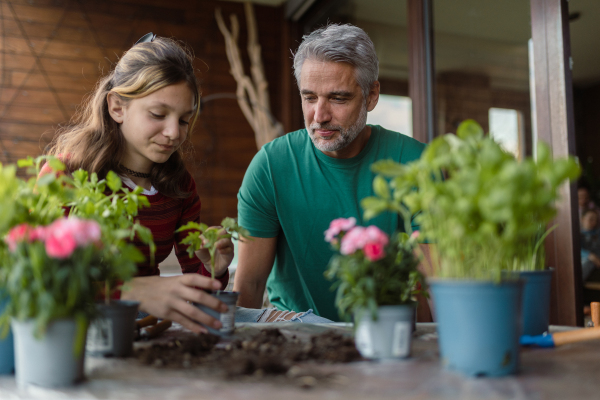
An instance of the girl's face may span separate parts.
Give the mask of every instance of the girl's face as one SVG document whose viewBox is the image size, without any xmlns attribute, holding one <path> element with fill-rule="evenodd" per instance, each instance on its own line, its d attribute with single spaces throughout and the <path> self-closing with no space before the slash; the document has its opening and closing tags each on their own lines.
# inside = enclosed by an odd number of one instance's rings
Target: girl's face
<svg viewBox="0 0 600 400">
<path fill-rule="evenodd" d="M 134 99 L 124 104 L 114 95 L 108 94 L 109 112 L 115 121 L 120 124 L 120 130 L 125 140 L 125 149 L 123 158 L 120 162 L 125 166 L 140 172 L 148 172 L 154 163 L 165 163 L 187 138 L 189 122 L 194 110 L 194 97 L 192 92 L 185 82 L 175 84 L 170 85 L 142 98 Z"/>
</svg>

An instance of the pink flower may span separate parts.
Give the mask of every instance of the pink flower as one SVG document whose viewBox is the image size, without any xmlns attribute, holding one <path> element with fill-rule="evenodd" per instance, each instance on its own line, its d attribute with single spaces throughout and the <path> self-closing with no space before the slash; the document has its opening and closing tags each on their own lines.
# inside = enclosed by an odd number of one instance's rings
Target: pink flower
<svg viewBox="0 0 600 400">
<path fill-rule="evenodd" d="M 46 234 L 46 230 L 45 227 L 35 227 L 29 231 L 29 235 L 28 240 L 29 242 L 40 241 L 45 241 Z"/>
<path fill-rule="evenodd" d="M 69 257 L 77 247 L 84 247 L 90 244 L 94 244 L 100 242 L 101 233 L 99 224 L 94 221 L 82 220 L 75 218 L 63 218 L 56 221 L 46 228 L 46 239 L 45 237 L 46 252 L 50 257 L 62 259 Z"/>
<path fill-rule="evenodd" d="M 80 246 L 85 246 L 89 244 L 96 244 L 100 242 L 101 236 L 101 231 L 100 227 L 98 223 L 94 221 L 82 221 L 78 227 L 78 233 L 76 236 L 77 241 Z"/>
<path fill-rule="evenodd" d="M 29 231 L 31 230 L 31 226 L 25 223 L 16 226 L 11 229 L 7 235 L 4 240 L 8 245 L 10 251 L 14 252 L 16 248 L 18 243 L 27 239 L 29 235 Z"/>
<path fill-rule="evenodd" d="M 420 233 L 419 230 L 416 230 L 415 232 L 414 230 L 410 236 L 411 239 L 414 239 L 418 237 Z"/>
<path fill-rule="evenodd" d="M 337 236 L 342 232 L 346 232 L 353 228 L 356 224 L 356 220 L 353 216 L 347 219 L 343 218 L 339 218 L 331 221 L 329 228 L 325 232 L 325 240 L 328 242 L 332 242 L 336 236 Z"/>
<path fill-rule="evenodd" d="M 46 239 L 45 246 L 46 252 L 50 258 L 54 258 L 61 259 L 65 259 L 71 256 L 77 246 L 77 243 L 74 237 L 69 233 L 61 235 L 51 235 Z"/>
<path fill-rule="evenodd" d="M 387 234 L 377 227 L 373 225 L 366 228 L 365 232 L 366 238 L 367 236 L 366 242 L 371 243 L 379 243 L 384 246 L 388 244 L 389 240 Z"/>
<path fill-rule="evenodd" d="M 78 247 L 83 247 L 93 243 L 99 242 L 101 235 L 100 226 L 95 221 L 83 220 L 76 218 L 63 218 L 56 221 L 48 227 L 48 230 L 52 236 L 58 236 L 71 235 L 74 239 Z"/>
<path fill-rule="evenodd" d="M 365 243 L 366 243 L 364 234 L 365 228 L 360 226 L 356 226 L 346 233 L 342 239 L 341 243 L 340 252 L 345 255 L 352 254 L 357 250 L 362 249 Z"/>
<path fill-rule="evenodd" d="M 381 249 L 381 253 L 383 253 L 383 248 L 387 245 L 389 241 L 388 237 L 385 233 L 375 226 L 363 227 L 358 226 L 351 229 L 342 239 L 340 252 L 345 255 L 352 254 L 357 250 L 361 250 L 365 251 L 365 247 L 367 244 L 371 245 L 375 245 L 376 248 Z M 374 251 L 377 249 L 371 249 L 368 251 Z M 378 257 L 381 258 L 383 254 Z"/>
<path fill-rule="evenodd" d="M 385 256 L 384 247 L 381 243 L 370 242 L 372 243 L 368 243 L 364 246 L 363 251 L 365 255 L 365 257 L 371 261 L 376 261 L 384 257 Z"/>
</svg>

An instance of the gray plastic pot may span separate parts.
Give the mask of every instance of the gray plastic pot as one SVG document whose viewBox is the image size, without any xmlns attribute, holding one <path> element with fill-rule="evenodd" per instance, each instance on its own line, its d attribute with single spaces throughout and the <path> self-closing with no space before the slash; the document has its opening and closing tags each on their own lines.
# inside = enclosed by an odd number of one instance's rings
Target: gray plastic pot
<svg viewBox="0 0 600 400">
<path fill-rule="evenodd" d="M 194 303 L 197 308 L 216 319 L 221 321 L 222 325 L 222 329 L 217 330 L 209 326 L 202 324 L 210 333 L 221 336 L 228 336 L 233 333 L 235 325 L 235 316 L 237 300 L 239 295 L 239 292 L 223 291 L 216 291 L 209 294 L 217 298 L 228 306 L 228 311 L 224 313 L 220 313 L 202 304 Z"/>
<path fill-rule="evenodd" d="M 130 356 L 133 352 L 133 345 L 135 330 L 135 320 L 138 312 L 139 302 L 116 300 L 107 305 L 104 303 L 97 303 L 97 308 L 99 312 L 100 316 L 91 322 L 88 333 L 86 351 L 90 355 L 94 356 L 115 357 L 125 357 Z"/>
<path fill-rule="evenodd" d="M 75 319 L 61 319 L 51 322 L 44 336 L 39 339 L 35 338 L 34 333 L 35 324 L 33 320 L 19 321 L 12 318 L 11 325 L 14 334 L 15 350 L 15 363 L 16 381 L 19 387 L 24 387 L 28 385 L 34 385 L 46 387 L 56 387 L 69 386 L 82 380 L 84 376 L 83 372 L 84 354 L 83 347 L 77 355 L 75 347 L 77 331 Z"/>
<path fill-rule="evenodd" d="M 409 357 L 415 308 L 413 305 L 398 305 L 394 306 L 380 306 L 378 309 L 378 320 L 373 320 L 371 311 L 365 310 L 355 313 L 355 322 L 356 326 L 355 337 L 356 346 L 362 356 L 366 358 L 381 359 L 385 359 L 404 358 Z"/>
</svg>

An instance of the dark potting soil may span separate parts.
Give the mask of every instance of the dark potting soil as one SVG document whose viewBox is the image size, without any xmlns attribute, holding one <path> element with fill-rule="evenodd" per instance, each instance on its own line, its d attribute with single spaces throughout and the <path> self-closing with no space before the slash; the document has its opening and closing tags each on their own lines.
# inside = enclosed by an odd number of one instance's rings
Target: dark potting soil
<svg viewBox="0 0 600 400">
<path fill-rule="evenodd" d="M 234 340 L 224 346 L 216 346 L 220 338 L 209 334 L 203 334 L 182 340 L 178 339 L 138 350 L 135 355 L 143 363 L 151 366 L 163 368 L 199 368 L 206 367 L 212 373 L 216 373 L 228 378 L 248 376 L 259 378 L 266 376 L 284 376 L 295 379 L 299 378 L 310 387 L 314 377 L 306 376 L 298 363 L 345 363 L 362 359 L 355 346 L 353 338 L 344 336 L 333 331 L 328 331 L 318 335 L 311 336 L 309 342 L 304 342 L 293 336 L 289 339 L 281 333 L 279 329 L 265 329 L 250 337 Z"/>
</svg>

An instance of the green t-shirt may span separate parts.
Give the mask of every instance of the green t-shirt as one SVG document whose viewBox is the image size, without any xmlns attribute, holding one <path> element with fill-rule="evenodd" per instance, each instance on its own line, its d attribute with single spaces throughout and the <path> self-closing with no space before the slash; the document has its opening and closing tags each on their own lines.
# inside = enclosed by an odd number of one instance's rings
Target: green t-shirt
<svg viewBox="0 0 600 400">
<path fill-rule="evenodd" d="M 247 170 L 238 195 L 238 216 L 240 225 L 246 228 L 252 236 L 265 238 L 278 236 L 275 263 L 267 282 L 270 301 L 279 309 L 300 312 L 312 309 L 318 315 L 336 321 L 341 320 L 335 305 L 335 292 L 331 290 L 333 282 L 326 280 L 323 274 L 334 252 L 324 238 L 324 233 L 333 219 L 355 217 L 359 226 L 375 225 L 390 235 L 398 228 L 398 215 L 386 213 L 368 221 L 363 221 L 360 200 L 373 195 L 372 182 L 375 176 L 369 168 L 376 160 L 391 159 L 404 164 L 419 158 L 426 145 L 407 136 L 372 125 L 372 133 L 365 148 L 355 157 L 348 159 L 337 159 L 329 157 L 314 147 L 305 129 L 290 133 L 267 144 L 257 153 Z"/>
</svg>

